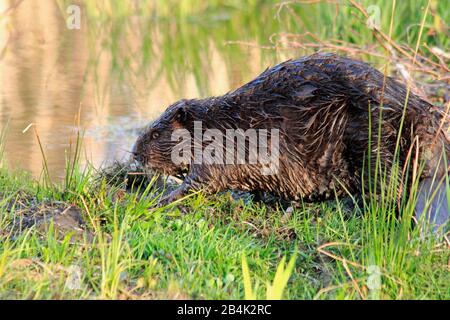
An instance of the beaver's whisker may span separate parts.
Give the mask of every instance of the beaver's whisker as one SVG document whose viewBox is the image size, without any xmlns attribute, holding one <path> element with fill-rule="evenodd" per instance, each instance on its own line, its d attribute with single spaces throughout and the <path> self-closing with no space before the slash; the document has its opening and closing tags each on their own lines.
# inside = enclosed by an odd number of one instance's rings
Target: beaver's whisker
<svg viewBox="0 0 450 320">
<path fill-rule="evenodd" d="M 121 149 L 121 151 L 135 155 L 137 154 L 137 152 L 131 151 L 127 150 L 129 149 L 119 148 L 120 151 Z"/>
</svg>

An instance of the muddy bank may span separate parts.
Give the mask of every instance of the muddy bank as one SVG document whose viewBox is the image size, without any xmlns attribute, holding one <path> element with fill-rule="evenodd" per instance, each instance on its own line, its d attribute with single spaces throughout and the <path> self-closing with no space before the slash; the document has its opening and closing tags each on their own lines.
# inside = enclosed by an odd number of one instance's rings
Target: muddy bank
<svg viewBox="0 0 450 320">
<path fill-rule="evenodd" d="M 38 200 L 35 196 L 19 191 L 7 199 L 0 193 L 0 199 L 7 202 L 2 208 L 4 217 L 0 231 L 0 238 L 8 238 L 13 240 L 29 231 L 35 232 L 41 237 L 47 237 L 49 231 L 53 231 L 59 241 L 70 235 L 70 243 L 91 242 L 94 237 L 92 225 L 85 210 L 74 204 L 62 201 L 48 200 Z M 111 197 L 119 199 L 126 193 L 137 193 L 137 195 L 152 198 L 164 197 L 178 187 L 180 181 L 171 177 L 165 177 L 139 167 L 129 162 L 116 162 L 111 165 L 100 169 L 92 180 L 91 192 L 97 192 L 104 183 Z M 254 193 L 232 190 L 220 193 L 230 195 L 224 199 L 231 205 L 240 207 L 253 204 L 266 207 L 268 215 L 279 214 L 278 210 L 282 210 L 287 220 L 295 208 L 301 208 L 308 211 L 308 205 L 304 203 L 294 203 L 285 201 L 267 193 Z M 355 208 L 351 201 L 342 201 L 344 210 L 348 215 L 353 214 Z M 282 227 L 279 231 L 281 238 L 295 238 L 291 229 Z M 256 227 L 258 236 L 266 236 L 274 231 Z M 190 208 L 185 206 L 178 205 L 185 214 L 189 214 Z M 333 201 L 329 201 L 328 205 L 333 205 Z M 254 225 L 258 226 L 260 224 L 254 221 Z M 321 210 L 314 206 L 314 210 Z"/>
<path fill-rule="evenodd" d="M 57 239 L 62 240 L 70 234 L 70 242 L 91 241 L 93 237 L 92 233 L 88 230 L 83 212 L 80 208 L 74 205 L 60 201 L 38 201 L 35 197 L 25 196 L 18 196 L 11 200 L 9 202 L 4 210 L 7 218 L 5 225 L 0 232 L 0 237 L 8 237 L 13 240 L 22 234 L 31 229 L 41 237 L 46 237 L 49 231 L 53 230 Z"/>
</svg>

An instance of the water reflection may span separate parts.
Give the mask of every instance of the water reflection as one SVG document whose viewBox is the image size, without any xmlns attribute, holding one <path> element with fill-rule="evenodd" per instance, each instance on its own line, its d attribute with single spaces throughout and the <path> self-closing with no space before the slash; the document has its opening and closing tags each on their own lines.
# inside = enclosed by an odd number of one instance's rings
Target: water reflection
<svg viewBox="0 0 450 320">
<path fill-rule="evenodd" d="M 96 165 L 125 156 L 135 138 L 137 130 L 157 115 L 170 103 L 182 97 L 196 97 L 214 94 L 222 94 L 242 83 L 260 70 L 262 59 L 260 49 L 250 48 L 228 49 L 220 51 L 227 37 L 226 33 L 214 38 L 205 32 L 207 28 L 191 22 L 180 28 L 180 20 L 168 21 L 150 19 L 155 14 L 150 7 L 148 16 L 138 15 L 135 10 L 120 20 L 95 17 L 95 11 L 89 11 L 91 3 L 80 3 L 83 15 L 81 30 L 70 30 L 66 27 L 64 3 L 49 0 L 37 1 L 24 1 L 12 10 L 7 9 L 16 2 L 0 0 L 0 12 L 6 12 L 1 20 L 0 49 L 4 49 L 0 62 L 0 122 L 2 127 L 8 126 L 6 145 L 6 155 L 10 168 L 26 168 L 38 177 L 42 168 L 42 156 L 33 130 L 23 131 L 29 124 L 34 123 L 43 144 L 50 171 L 54 179 L 63 177 L 66 150 L 74 140 L 78 123 L 85 132 L 84 146 L 87 159 Z M 214 16 L 213 28 L 223 21 L 228 21 L 230 16 Z M 186 47 L 197 50 L 194 56 L 186 51 Z M 193 43 L 182 45 L 186 41 L 198 41 L 197 45 Z M 230 33 L 237 32 L 230 28 Z"/>
<path fill-rule="evenodd" d="M 279 0 L 142 0 L 138 1 L 104 0 L 0 0 L 0 124 L 3 129 L 9 123 L 6 144 L 6 154 L 9 165 L 14 168 L 24 168 L 39 176 L 42 166 L 42 156 L 33 130 L 21 133 L 31 122 L 35 125 L 43 143 L 50 172 L 54 178 L 62 178 L 64 170 L 65 151 L 74 140 L 78 125 L 85 131 L 84 145 L 86 158 L 97 166 L 105 162 L 128 155 L 138 129 L 155 117 L 169 104 L 179 99 L 222 94 L 250 80 L 269 65 L 317 50 L 317 44 L 328 42 L 333 50 L 344 42 L 361 45 L 366 48 L 377 46 L 381 49 L 374 55 L 362 52 L 358 57 L 379 67 L 385 66 L 384 43 L 380 46 L 361 14 L 346 1 L 284 1 L 291 6 L 278 7 Z M 415 48 L 423 10 L 429 0 L 398 1 L 393 18 L 393 33 L 395 40 Z M 436 27 L 441 32 L 424 32 L 422 42 L 447 52 L 449 41 L 443 21 L 448 21 L 448 12 L 445 1 L 432 1 L 426 25 Z M 75 3 L 81 10 L 81 29 L 70 30 L 66 27 L 67 7 Z M 391 4 L 385 0 L 360 0 L 361 7 L 377 5 L 383 8 Z M 381 27 L 386 33 L 390 28 L 390 13 L 381 15 Z M 251 46 L 226 45 L 234 41 L 246 42 Z M 260 45 L 269 46 L 271 50 L 262 49 Z M 309 41 L 312 46 L 304 46 Z"/>
</svg>

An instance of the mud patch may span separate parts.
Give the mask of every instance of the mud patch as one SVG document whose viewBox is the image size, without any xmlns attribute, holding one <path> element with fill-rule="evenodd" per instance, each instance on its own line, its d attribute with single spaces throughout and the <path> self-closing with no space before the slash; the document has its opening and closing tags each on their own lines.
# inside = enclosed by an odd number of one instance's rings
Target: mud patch
<svg viewBox="0 0 450 320">
<path fill-rule="evenodd" d="M 87 230 L 81 209 L 74 205 L 58 201 L 44 202 L 39 203 L 35 198 L 29 198 L 14 201 L 9 204 L 9 208 L 12 215 L 7 224 L 5 229 L 0 232 L 2 237 L 8 237 L 13 240 L 25 232 L 33 228 L 36 233 L 42 238 L 46 237 L 52 228 L 58 240 L 61 240 L 70 235 L 70 242 L 74 243 L 82 241 L 85 239 L 91 243 L 93 237 L 92 233 Z"/>
</svg>

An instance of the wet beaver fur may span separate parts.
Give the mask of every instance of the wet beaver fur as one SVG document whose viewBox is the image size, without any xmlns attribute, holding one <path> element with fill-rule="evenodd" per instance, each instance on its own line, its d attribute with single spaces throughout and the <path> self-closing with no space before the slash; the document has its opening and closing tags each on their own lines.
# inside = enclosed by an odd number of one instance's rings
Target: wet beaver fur
<svg viewBox="0 0 450 320">
<path fill-rule="evenodd" d="M 349 192 L 353 194 L 362 192 L 364 187 L 368 187 L 375 170 L 378 155 L 382 168 L 387 168 L 388 177 L 402 180 L 402 170 L 397 174 L 391 172 L 398 135 L 400 132 L 399 149 L 400 169 L 417 154 L 423 169 L 420 178 L 430 188 L 434 180 L 445 175 L 447 170 L 441 155 L 450 156 L 449 144 L 440 125 L 442 115 L 436 108 L 413 93 L 408 94 L 406 86 L 384 75 L 365 63 L 332 54 L 318 53 L 295 60 L 287 61 L 265 71 L 254 80 L 237 89 L 222 96 L 203 99 L 181 100 L 172 105 L 140 135 L 134 147 L 135 159 L 157 171 L 170 175 L 185 174 L 184 181 L 178 189 L 162 200 L 162 204 L 167 204 L 185 195 L 191 190 L 202 189 L 212 193 L 228 189 L 269 192 L 290 200 L 300 199 L 314 201 L 342 196 Z M 267 175 L 261 173 L 261 164 L 195 164 L 192 159 L 183 164 L 174 164 L 171 160 L 171 152 L 178 141 L 172 141 L 171 136 L 173 130 L 183 128 L 193 134 L 195 121 L 202 121 L 202 130 L 217 129 L 223 132 L 227 129 L 279 129 L 279 169 L 277 174 Z M 434 210 L 442 221 L 448 219 L 448 204 L 440 199 L 440 207 Z M 439 182 L 433 186 L 444 192 L 444 184 Z M 403 124 L 401 129 L 402 116 L 405 109 Z"/>
</svg>

